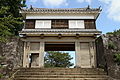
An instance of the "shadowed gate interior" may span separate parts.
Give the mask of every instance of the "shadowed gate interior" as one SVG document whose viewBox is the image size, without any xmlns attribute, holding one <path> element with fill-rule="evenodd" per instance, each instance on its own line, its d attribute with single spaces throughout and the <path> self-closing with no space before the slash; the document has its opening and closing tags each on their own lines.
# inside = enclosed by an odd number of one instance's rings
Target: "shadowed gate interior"
<svg viewBox="0 0 120 80">
<path fill-rule="evenodd" d="M 30 58 L 30 62 L 29 66 L 32 67 L 34 67 L 39 66 L 39 62 L 38 64 L 39 58 L 39 53 L 31 53 Z"/>
<path fill-rule="evenodd" d="M 71 43 L 73 42 L 69 43 L 71 42 L 67 43 L 63 43 L 59 42 L 60 43 L 52 43 L 48 42 L 50 43 L 45 43 L 45 51 L 75 51 L 75 43 Z"/>
</svg>

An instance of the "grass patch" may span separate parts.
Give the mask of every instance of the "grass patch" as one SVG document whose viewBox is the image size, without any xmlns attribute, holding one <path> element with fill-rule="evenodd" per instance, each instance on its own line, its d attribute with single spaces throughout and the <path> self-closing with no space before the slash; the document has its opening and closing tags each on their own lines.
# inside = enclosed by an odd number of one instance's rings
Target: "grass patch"
<svg viewBox="0 0 120 80">
<path fill-rule="evenodd" d="M 119 66 L 120 64 L 120 52 L 118 52 L 114 54 L 114 60 Z"/>
</svg>

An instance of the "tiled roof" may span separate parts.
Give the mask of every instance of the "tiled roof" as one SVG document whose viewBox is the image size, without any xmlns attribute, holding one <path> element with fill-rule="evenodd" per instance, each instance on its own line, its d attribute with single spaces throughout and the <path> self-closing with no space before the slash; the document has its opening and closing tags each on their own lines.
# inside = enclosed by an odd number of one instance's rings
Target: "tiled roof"
<svg viewBox="0 0 120 80">
<path fill-rule="evenodd" d="M 91 8 L 87 7 L 85 8 L 33 8 L 25 9 L 21 9 L 21 13 L 34 12 L 52 12 L 50 13 L 55 12 L 53 13 L 58 12 L 97 12 L 95 11 L 100 12 L 102 10 L 99 8 Z"/>
<path fill-rule="evenodd" d="M 99 31 L 95 29 L 23 29 L 20 33 L 20 34 L 29 33 L 90 33 L 97 34 L 101 34 L 101 31 Z"/>
</svg>

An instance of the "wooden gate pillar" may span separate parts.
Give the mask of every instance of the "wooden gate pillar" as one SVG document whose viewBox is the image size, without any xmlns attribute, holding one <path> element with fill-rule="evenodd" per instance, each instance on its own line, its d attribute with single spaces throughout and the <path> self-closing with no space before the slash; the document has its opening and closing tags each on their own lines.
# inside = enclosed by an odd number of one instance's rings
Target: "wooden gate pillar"
<svg viewBox="0 0 120 80">
<path fill-rule="evenodd" d="M 40 42 L 40 46 L 39 59 L 39 67 L 44 67 L 44 51 L 45 53 L 44 49 L 45 45 L 44 47 L 45 43 L 44 42 Z"/>
<path fill-rule="evenodd" d="M 24 48 L 23 61 L 23 67 L 29 67 L 29 58 L 30 46 L 30 42 L 24 42 Z"/>
<path fill-rule="evenodd" d="M 75 57 L 76 61 L 75 59 L 76 65 L 76 67 L 80 67 L 81 66 L 81 62 L 80 49 L 80 44 L 77 40 L 75 43 L 75 55 L 76 59 Z"/>
</svg>

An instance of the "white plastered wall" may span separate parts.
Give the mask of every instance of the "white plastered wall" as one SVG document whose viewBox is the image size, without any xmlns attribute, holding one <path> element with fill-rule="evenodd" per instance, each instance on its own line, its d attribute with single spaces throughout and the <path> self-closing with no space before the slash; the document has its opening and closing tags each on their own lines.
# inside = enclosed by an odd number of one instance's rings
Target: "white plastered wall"
<svg viewBox="0 0 120 80">
<path fill-rule="evenodd" d="M 36 20 L 35 23 L 35 28 L 51 28 L 51 20 Z"/>
<path fill-rule="evenodd" d="M 82 29 L 86 28 L 84 26 L 84 20 L 69 20 L 69 28 L 84 28 Z"/>
<path fill-rule="evenodd" d="M 44 13 L 38 13 L 36 14 L 32 13 L 30 14 L 26 14 L 26 19 L 95 19 L 95 16 L 92 14 L 75 14 L 77 13 L 71 14 L 62 14 L 58 13 L 60 14 L 55 13 L 55 14 L 46 13 L 42 14 Z"/>
</svg>

